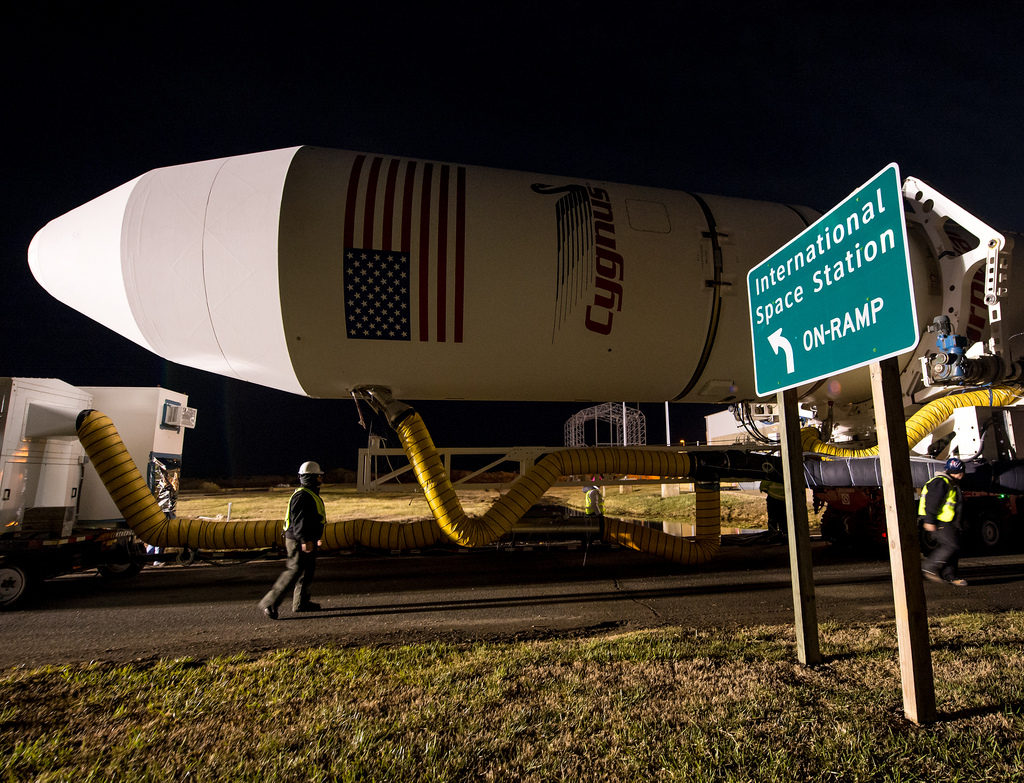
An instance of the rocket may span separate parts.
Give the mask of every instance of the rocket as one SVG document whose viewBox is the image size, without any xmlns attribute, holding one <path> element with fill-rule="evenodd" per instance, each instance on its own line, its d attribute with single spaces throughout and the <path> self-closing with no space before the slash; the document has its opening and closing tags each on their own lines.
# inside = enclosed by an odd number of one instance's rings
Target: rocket
<svg viewBox="0 0 1024 783">
<path fill-rule="evenodd" d="M 155 169 L 52 221 L 36 234 L 27 253 L 34 277 L 53 297 L 166 359 L 211 372 L 310 397 L 339 398 L 365 386 L 387 387 L 404 399 L 678 401 L 716 403 L 755 399 L 746 273 L 819 217 L 810 208 L 532 173 L 304 146 Z M 915 288 L 922 319 L 938 307 L 938 294 L 925 278 Z M 820 393 L 864 399 L 865 384 L 824 384 Z M 911 254 L 925 252 L 912 241 Z"/>
</svg>

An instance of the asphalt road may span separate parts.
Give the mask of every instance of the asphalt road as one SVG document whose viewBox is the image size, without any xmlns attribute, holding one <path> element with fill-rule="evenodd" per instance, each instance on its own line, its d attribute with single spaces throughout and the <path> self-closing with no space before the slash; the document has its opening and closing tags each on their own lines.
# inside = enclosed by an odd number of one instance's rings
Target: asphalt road
<svg viewBox="0 0 1024 783">
<path fill-rule="evenodd" d="M 686 569 L 633 551 L 603 547 L 519 551 L 432 552 L 402 556 L 359 555 L 321 557 L 313 597 L 324 605 L 320 613 L 293 615 L 286 603 L 277 622 L 262 617 L 255 605 L 281 571 L 283 560 L 234 561 L 148 568 L 132 579 L 112 583 L 93 573 L 62 577 L 44 584 L 24 610 L 0 613 L 0 665 L 4 667 L 189 656 L 200 657 L 320 644 L 360 645 L 439 640 L 454 642 L 576 636 L 668 626 L 726 626 L 793 623 L 792 596 L 787 548 L 781 545 L 723 547 L 719 557 L 700 570 Z M 856 557 L 819 542 L 812 545 L 818 621 L 881 621 L 895 616 L 888 560 Z M 929 615 L 1024 609 L 1024 554 L 962 560 L 961 572 L 971 584 L 967 588 L 925 583 Z"/>
</svg>

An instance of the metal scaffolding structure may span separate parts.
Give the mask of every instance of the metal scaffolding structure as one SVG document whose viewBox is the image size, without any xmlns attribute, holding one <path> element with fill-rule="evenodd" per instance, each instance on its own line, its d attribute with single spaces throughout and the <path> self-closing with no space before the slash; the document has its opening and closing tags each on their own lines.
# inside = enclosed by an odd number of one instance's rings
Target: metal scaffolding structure
<svg viewBox="0 0 1024 783">
<path fill-rule="evenodd" d="M 565 447 L 606 446 L 646 446 L 646 418 L 639 409 L 626 406 L 625 403 L 607 402 L 580 411 L 566 421 L 564 427 Z"/>
</svg>

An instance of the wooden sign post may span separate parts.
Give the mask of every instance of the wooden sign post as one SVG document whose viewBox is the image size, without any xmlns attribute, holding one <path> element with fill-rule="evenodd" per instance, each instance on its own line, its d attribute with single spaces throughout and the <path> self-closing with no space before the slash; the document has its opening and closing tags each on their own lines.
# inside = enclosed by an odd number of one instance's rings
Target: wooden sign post
<svg viewBox="0 0 1024 783">
<path fill-rule="evenodd" d="M 782 445 L 798 655 L 802 664 L 820 662 L 796 391 L 796 387 L 865 365 L 870 367 L 885 507 L 906 718 L 921 724 L 935 720 L 934 686 L 910 466 L 896 356 L 914 348 L 920 338 L 899 168 L 894 162 L 746 274 L 757 397 L 777 392 L 784 434 Z M 819 281 L 822 269 L 843 269 L 843 261 L 850 261 L 853 231 L 873 253 L 855 274 L 834 276 L 826 286 Z M 856 328 L 836 331 L 836 313 L 843 313 Z M 820 252 L 812 264 L 803 250 L 812 252 L 815 243 Z M 822 250 L 822 237 L 835 239 L 826 243 L 829 252 Z"/>
<path fill-rule="evenodd" d="M 936 718 L 933 671 L 929 642 L 926 604 L 920 570 L 920 550 L 917 521 L 913 506 L 913 486 L 897 359 L 890 358 L 870 365 L 871 378 L 887 525 L 887 538 L 891 567 L 905 714 L 908 719 L 917 723 L 932 723 Z"/>
<path fill-rule="evenodd" d="M 793 591 L 797 652 L 799 663 L 813 666 L 821 662 L 810 546 L 810 540 L 799 416 L 795 388 L 777 393 L 780 419 L 783 471 L 786 490 L 786 503 L 792 586 Z"/>
</svg>

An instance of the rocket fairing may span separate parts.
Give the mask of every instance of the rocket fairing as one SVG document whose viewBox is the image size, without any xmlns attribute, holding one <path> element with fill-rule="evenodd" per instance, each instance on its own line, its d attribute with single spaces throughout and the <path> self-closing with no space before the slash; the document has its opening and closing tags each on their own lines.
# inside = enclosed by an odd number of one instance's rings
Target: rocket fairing
<svg viewBox="0 0 1024 783">
<path fill-rule="evenodd" d="M 745 283 L 746 272 L 819 217 L 807 208 L 634 186 L 303 146 L 153 170 L 55 220 L 38 232 L 29 249 L 29 264 L 38 282 L 59 300 L 170 361 L 310 397 L 339 398 L 364 385 L 385 386 L 404 399 L 543 400 L 606 400 L 720 402 L 755 398 Z M 844 384 L 843 390 L 864 397 L 865 384 Z M 919 314 L 936 309 L 918 301 Z"/>
</svg>

